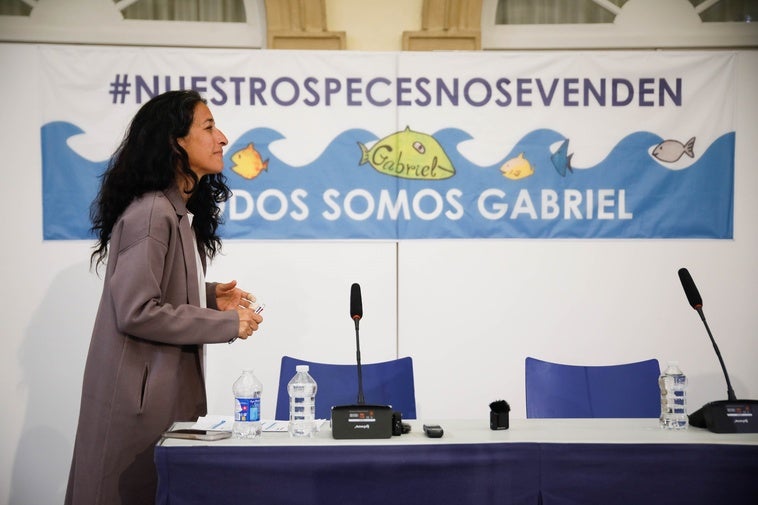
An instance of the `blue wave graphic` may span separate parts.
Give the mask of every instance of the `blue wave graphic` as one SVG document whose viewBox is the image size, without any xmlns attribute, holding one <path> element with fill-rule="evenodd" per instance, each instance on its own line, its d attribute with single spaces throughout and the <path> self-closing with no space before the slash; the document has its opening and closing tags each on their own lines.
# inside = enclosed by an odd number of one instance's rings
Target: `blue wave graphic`
<svg viewBox="0 0 758 505">
<path fill-rule="evenodd" d="M 346 130 L 334 138 L 313 161 L 302 166 L 290 166 L 272 152 L 269 146 L 285 136 L 269 127 L 248 130 L 225 149 L 225 172 L 235 196 L 225 207 L 224 238 L 309 239 L 373 238 L 377 239 L 535 237 L 650 238 L 732 238 L 733 228 L 734 131 L 717 138 L 687 169 L 673 170 L 649 154 L 650 148 L 665 140 L 650 132 L 633 132 L 615 144 L 604 159 L 592 167 L 578 167 L 562 176 L 551 161 L 551 146 L 568 138 L 552 129 L 539 129 L 525 134 L 501 160 L 489 166 L 477 166 L 460 153 L 457 145 L 473 137 L 457 127 L 428 132 L 438 141 L 456 169 L 456 175 L 446 180 L 412 180 L 393 177 L 380 173 L 367 163 L 362 165 L 360 144 L 371 144 L 379 139 L 376 134 L 361 128 Z M 107 161 L 93 162 L 80 157 L 67 146 L 66 139 L 83 132 L 76 125 L 59 121 L 42 127 L 44 228 L 44 239 L 90 239 L 88 211 Z M 251 143 L 269 167 L 251 180 L 233 172 L 233 155 Z M 505 178 L 498 168 L 521 152 L 534 168 L 534 175 L 517 181 Z M 544 192 L 557 196 L 560 210 L 557 216 L 543 214 Z M 504 205 L 509 209 L 502 217 L 494 216 Z M 626 213 L 634 217 L 621 219 L 619 213 Z M 480 202 L 483 192 L 491 195 Z"/>
<path fill-rule="evenodd" d="M 43 239 L 48 240 L 73 239 L 91 239 L 95 237 L 90 231 L 89 208 L 99 189 L 99 178 L 105 170 L 108 161 L 94 162 L 80 156 L 68 146 L 67 142 L 70 137 L 84 133 L 79 127 L 71 123 L 59 121 L 46 124 L 41 129 L 43 204 Z"/>
</svg>

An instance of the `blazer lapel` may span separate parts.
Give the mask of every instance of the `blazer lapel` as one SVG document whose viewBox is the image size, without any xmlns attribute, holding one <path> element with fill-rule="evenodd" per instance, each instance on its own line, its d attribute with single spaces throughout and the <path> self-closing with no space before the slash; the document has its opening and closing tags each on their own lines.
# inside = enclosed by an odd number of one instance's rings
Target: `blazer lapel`
<svg viewBox="0 0 758 505">
<path fill-rule="evenodd" d="M 200 295 L 198 283 L 198 277 L 194 235 L 192 231 L 187 212 L 186 206 L 177 188 L 174 187 L 166 192 L 167 197 L 175 208 L 179 224 L 179 232 L 186 268 L 186 280 L 188 288 L 188 303 L 198 306 L 200 305 Z"/>
</svg>

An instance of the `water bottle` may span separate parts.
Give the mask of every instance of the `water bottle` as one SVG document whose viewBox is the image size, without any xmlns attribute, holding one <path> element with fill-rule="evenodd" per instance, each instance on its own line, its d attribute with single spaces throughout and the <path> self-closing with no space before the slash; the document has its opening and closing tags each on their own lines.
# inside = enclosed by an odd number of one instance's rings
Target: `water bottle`
<svg viewBox="0 0 758 505">
<path fill-rule="evenodd" d="M 235 407 L 235 412 L 233 430 L 233 434 L 234 438 L 255 438 L 261 435 L 260 408 L 260 402 L 262 387 L 261 382 L 257 379 L 252 370 L 244 370 L 241 375 L 233 384 L 233 391 Z"/>
<path fill-rule="evenodd" d="M 661 412 L 659 420 L 660 426 L 665 429 L 679 430 L 687 428 L 688 422 L 686 404 L 686 393 L 687 381 L 686 377 L 680 369 L 677 362 L 671 361 L 659 378 L 659 383 L 661 395 Z"/>
<path fill-rule="evenodd" d="M 305 437 L 309 438 L 315 436 L 316 431 L 315 414 L 315 398 L 317 390 L 317 384 L 310 374 L 308 365 L 296 365 L 296 375 L 289 382 L 287 388 L 289 396 L 289 421 L 288 430 L 291 437 Z"/>
</svg>

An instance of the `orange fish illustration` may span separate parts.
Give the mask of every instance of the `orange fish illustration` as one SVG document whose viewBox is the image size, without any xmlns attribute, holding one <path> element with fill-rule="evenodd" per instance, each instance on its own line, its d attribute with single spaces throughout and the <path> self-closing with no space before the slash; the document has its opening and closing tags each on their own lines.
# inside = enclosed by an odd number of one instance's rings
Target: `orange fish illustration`
<svg viewBox="0 0 758 505">
<path fill-rule="evenodd" d="M 243 178 L 251 180 L 258 176 L 261 172 L 268 169 L 268 160 L 262 160 L 260 153 L 254 148 L 254 144 L 250 143 L 244 148 L 234 153 L 231 157 L 233 163 L 232 170 Z"/>
</svg>

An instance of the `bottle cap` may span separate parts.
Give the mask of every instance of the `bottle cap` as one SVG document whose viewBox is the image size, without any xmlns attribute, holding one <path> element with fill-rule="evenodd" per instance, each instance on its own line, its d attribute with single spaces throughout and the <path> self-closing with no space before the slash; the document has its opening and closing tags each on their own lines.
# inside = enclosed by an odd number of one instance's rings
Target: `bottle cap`
<svg viewBox="0 0 758 505">
<path fill-rule="evenodd" d="M 678 374 L 682 374 L 682 372 L 680 368 L 679 367 L 679 362 L 677 361 L 669 360 L 667 366 L 665 373 L 677 375 Z"/>
<path fill-rule="evenodd" d="M 309 370 L 309 365 L 296 365 L 296 372 L 308 372 Z"/>
</svg>

